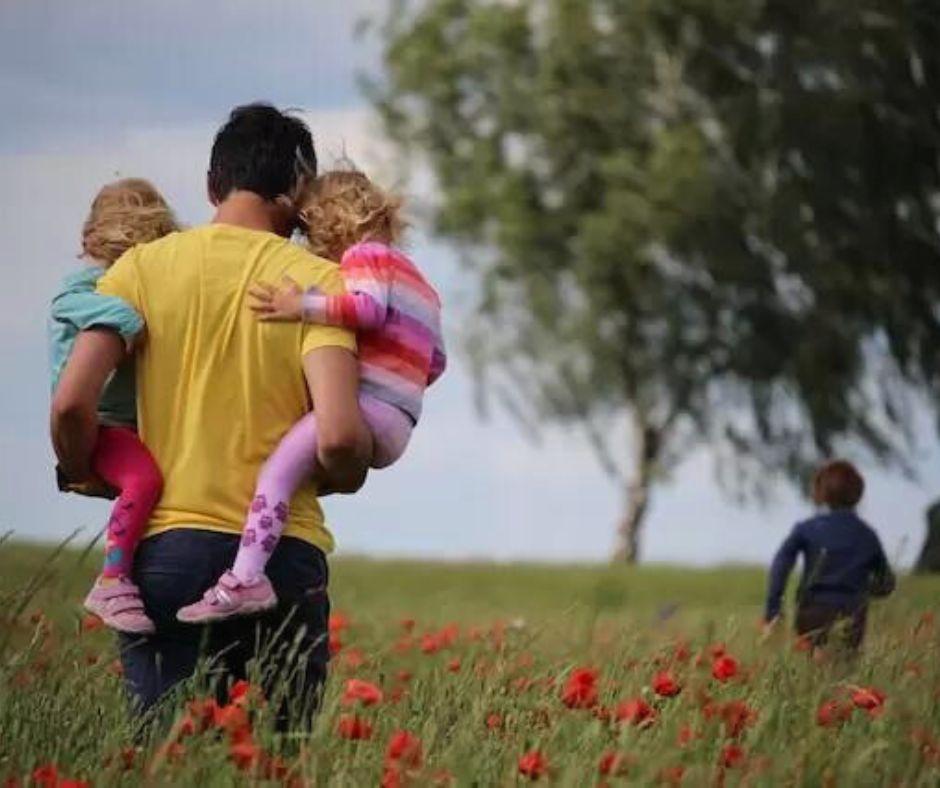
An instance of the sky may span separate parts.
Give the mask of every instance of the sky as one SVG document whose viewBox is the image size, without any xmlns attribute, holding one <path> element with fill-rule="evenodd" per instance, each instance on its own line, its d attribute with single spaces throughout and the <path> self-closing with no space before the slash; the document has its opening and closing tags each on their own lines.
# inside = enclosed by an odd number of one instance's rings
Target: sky
<svg viewBox="0 0 940 788">
<path fill-rule="evenodd" d="M 204 194 L 204 176 L 213 133 L 234 105 L 258 99 L 301 110 L 313 130 L 323 164 L 346 153 L 381 182 L 397 170 L 395 159 L 358 87 L 357 77 L 381 67 L 377 42 L 354 34 L 359 20 L 382 15 L 382 0 L 214 0 L 131 3 L 108 0 L 5 0 L 0 6 L 0 232 L 5 254 L 0 255 L 0 365 L 0 532 L 11 530 L 20 538 L 55 541 L 82 527 L 81 540 L 91 539 L 106 517 L 107 504 L 56 493 L 48 432 L 49 392 L 46 343 L 47 307 L 61 277 L 76 267 L 80 227 L 96 189 L 116 176 L 142 176 L 155 182 L 187 225 L 203 223 L 212 216 Z M 381 556 L 512 561 L 591 562 L 607 559 L 622 494 L 603 474 L 584 439 L 575 431 L 546 427 L 539 443 L 532 443 L 510 419 L 497 413 L 482 421 L 474 407 L 474 385 L 458 347 L 472 285 L 460 271 L 454 250 L 417 227 L 408 249 L 443 294 L 451 368 L 427 396 L 425 413 L 406 456 L 395 467 L 373 474 L 358 496 L 328 499 L 324 504 L 341 552 Z M 655 493 L 643 543 L 645 560 L 699 565 L 766 562 L 794 522 L 810 513 L 807 503 L 787 487 L 776 491 L 767 505 L 738 506 L 722 495 L 707 455 L 693 453 Z M 919 462 L 920 483 L 872 471 L 862 512 L 882 535 L 890 557 L 909 565 L 922 544 L 924 508 L 937 494 L 940 460 L 932 434 Z M 429 195 L 405 193 L 417 202 Z"/>
</svg>

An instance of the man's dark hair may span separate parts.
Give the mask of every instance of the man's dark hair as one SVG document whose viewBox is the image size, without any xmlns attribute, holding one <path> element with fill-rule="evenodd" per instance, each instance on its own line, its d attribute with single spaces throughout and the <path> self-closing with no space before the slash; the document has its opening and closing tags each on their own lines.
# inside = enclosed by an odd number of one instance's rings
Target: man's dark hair
<svg viewBox="0 0 940 788">
<path fill-rule="evenodd" d="M 281 195 L 292 195 L 299 179 L 316 176 L 317 164 L 311 132 L 303 121 L 264 103 L 254 103 L 233 108 L 228 120 L 216 134 L 211 153 L 208 180 L 209 195 L 216 201 L 222 201 L 234 190 L 250 191 L 270 201 Z"/>
</svg>

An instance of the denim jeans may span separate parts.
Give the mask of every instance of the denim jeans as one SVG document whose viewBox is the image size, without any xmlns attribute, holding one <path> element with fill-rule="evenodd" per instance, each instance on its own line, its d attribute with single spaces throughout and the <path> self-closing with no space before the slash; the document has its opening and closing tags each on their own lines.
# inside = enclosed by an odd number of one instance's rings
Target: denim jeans
<svg viewBox="0 0 940 788">
<path fill-rule="evenodd" d="M 280 691 L 283 697 L 277 708 L 278 728 L 308 727 L 316 708 L 329 660 L 328 637 L 329 598 L 327 593 L 328 569 L 325 555 L 313 545 L 291 537 L 282 538 L 265 569 L 280 600 L 276 609 L 259 616 L 240 617 L 206 626 L 186 625 L 175 620 L 177 609 L 198 599 L 231 565 L 239 544 L 239 536 L 194 529 L 175 529 L 143 540 L 137 548 L 133 580 L 138 584 L 147 612 L 156 625 L 157 633 L 148 637 L 120 635 L 120 643 L 125 682 L 138 712 L 148 711 L 178 683 L 194 675 L 201 659 L 207 659 L 221 699 L 231 681 L 247 677 L 253 660 L 266 696 L 272 698 Z"/>
</svg>

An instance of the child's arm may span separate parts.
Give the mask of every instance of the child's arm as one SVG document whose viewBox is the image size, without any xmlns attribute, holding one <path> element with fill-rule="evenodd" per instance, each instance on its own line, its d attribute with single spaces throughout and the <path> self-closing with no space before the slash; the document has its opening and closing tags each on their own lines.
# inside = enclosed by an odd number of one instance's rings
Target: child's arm
<svg viewBox="0 0 940 788">
<path fill-rule="evenodd" d="M 782 597 L 791 571 L 799 553 L 803 548 L 803 539 L 798 525 L 785 540 L 775 555 L 770 568 L 765 614 L 765 620 L 769 622 L 775 620 L 780 614 Z"/>
<path fill-rule="evenodd" d="M 298 321 L 340 327 L 360 331 L 376 329 L 384 324 L 387 314 L 392 274 L 392 269 L 377 252 L 353 246 L 344 256 L 341 269 L 347 292 L 342 295 L 325 295 L 314 289 L 304 292 L 296 282 L 286 277 L 279 289 L 260 282 L 253 286 L 249 293 L 255 301 L 250 305 L 262 321 L 294 322 Z"/>
</svg>

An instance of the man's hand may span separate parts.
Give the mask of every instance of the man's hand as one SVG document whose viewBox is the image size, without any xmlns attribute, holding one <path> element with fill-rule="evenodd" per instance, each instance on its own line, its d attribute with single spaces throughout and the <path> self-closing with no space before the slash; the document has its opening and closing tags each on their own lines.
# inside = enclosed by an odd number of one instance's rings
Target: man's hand
<svg viewBox="0 0 940 788">
<path fill-rule="evenodd" d="M 254 300 L 248 304 L 259 320 L 266 322 L 295 322 L 303 320 L 303 299 L 304 291 L 296 281 L 285 275 L 279 288 L 264 282 L 257 282 L 249 288 L 248 295 Z"/>
<path fill-rule="evenodd" d="M 322 470 L 323 492 L 352 493 L 358 491 L 364 482 L 372 452 L 372 438 L 361 416 L 358 400 L 359 368 L 355 355 L 346 349 L 335 347 L 325 347 L 308 353 L 303 359 L 304 369 L 312 399 L 317 427 L 318 463 Z"/>
<path fill-rule="evenodd" d="M 125 345 L 120 335 L 109 330 L 87 330 L 78 335 L 68 362 L 60 378 L 53 397 L 51 412 L 51 434 L 53 445 L 64 475 L 74 484 L 91 483 L 96 481 L 91 469 L 91 458 L 96 444 L 98 431 L 97 408 L 101 393 L 109 377 L 125 355 Z"/>
</svg>

